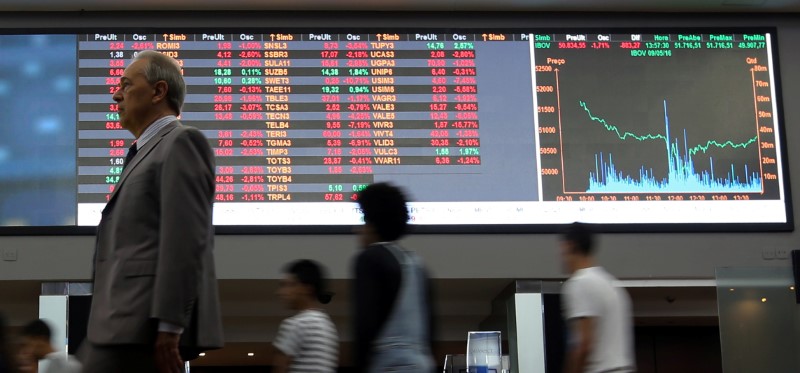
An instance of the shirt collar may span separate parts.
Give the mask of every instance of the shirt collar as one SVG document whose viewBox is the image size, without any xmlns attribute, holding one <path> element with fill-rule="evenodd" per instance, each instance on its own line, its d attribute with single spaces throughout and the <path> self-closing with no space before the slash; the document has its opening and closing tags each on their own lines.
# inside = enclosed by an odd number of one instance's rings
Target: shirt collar
<svg viewBox="0 0 800 373">
<path fill-rule="evenodd" d="M 140 137 L 136 140 L 137 150 L 139 150 L 162 129 L 167 125 L 177 120 L 177 117 L 173 115 L 167 115 L 155 121 L 147 127 Z"/>
</svg>

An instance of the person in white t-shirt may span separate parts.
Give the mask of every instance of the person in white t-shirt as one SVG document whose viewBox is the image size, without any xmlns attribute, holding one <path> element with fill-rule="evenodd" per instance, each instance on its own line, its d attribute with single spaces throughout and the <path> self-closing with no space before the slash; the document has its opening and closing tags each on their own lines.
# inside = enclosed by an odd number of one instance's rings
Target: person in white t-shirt
<svg viewBox="0 0 800 373">
<path fill-rule="evenodd" d="M 562 291 L 562 305 L 564 316 L 568 323 L 569 335 L 564 373 L 594 373 L 631 372 L 635 371 L 631 302 L 629 296 L 625 290 L 614 285 L 616 278 L 601 267 L 596 265 L 593 255 L 593 232 L 587 224 L 574 223 L 565 230 L 561 242 L 561 255 L 564 268 L 571 276 L 564 285 Z"/>
<path fill-rule="evenodd" d="M 36 371 L 36 362 L 38 361 L 39 372 L 48 373 L 80 373 L 82 369 L 81 364 L 73 357 L 67 355 L 65 351 L 56 351 L 53 347 L 51 341 L 51 329 L 45 321 L 37 319 L 24 326 L 21 333 L 21 339 L 20 354 L 23 358 L 23 367 L 22 371 Z"/>
<path fill-rule="evenodd" d="M 285 275 L 280 284 L 278 294 L 287 307 L 297 312 L 294 316 L 287 318 L 280 324 L 277 336 L 273 342 L 275 350 L 273 358 L 273 372 L 282 373 L 294 373 L 307 372 L 330 373 L 336 372 L 338 365 L 339 340 L 337 330 L 328 315 L 321 309 L 321 305 L 329 303 L 333 295 L 325 290 L 325 279 L 321 266 L 311 260 L 299 260 L 288 265 L 285 270 Z"/>
</svg>

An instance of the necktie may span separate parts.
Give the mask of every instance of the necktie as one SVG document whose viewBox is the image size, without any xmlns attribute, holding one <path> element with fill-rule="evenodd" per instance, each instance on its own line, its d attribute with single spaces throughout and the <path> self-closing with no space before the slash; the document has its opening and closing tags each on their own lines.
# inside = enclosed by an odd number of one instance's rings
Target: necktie
<svg viewBox="0 0 800 373">
<path fill-rule="evenodd" d="M 136 142 L 134 142 L 129 149 L 126 156 L 123 167 L 123 170 L 129 165 L 136 154 L 138 150 L 137 151 L 137 146 Z"/>
</svg>

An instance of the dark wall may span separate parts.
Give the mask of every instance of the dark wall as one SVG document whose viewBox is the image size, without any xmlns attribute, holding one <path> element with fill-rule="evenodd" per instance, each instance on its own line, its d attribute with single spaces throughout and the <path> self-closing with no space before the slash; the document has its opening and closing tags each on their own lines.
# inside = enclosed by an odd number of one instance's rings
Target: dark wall
<svg viewBox="0 0 800 373">
<path fill-rule="evenodd" d="M 639 373 L 667 373 L 671 372 L 692 373 L 722 373 L 722 361 L 719 328 L 715 326 L 685 327 L 665 327 L 640 327 L 635 329 L 637 367 Z"/>
</svg>

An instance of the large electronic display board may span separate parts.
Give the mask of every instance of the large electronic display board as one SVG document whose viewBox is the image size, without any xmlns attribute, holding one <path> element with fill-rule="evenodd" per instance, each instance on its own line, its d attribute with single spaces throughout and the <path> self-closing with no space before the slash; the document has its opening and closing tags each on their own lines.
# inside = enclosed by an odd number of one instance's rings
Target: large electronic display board
<svg viewBox="0 0 800 373">
<path fill-rule="evenodd" d="M 73 176 L 71 193 L 63 193 L 64 223 L 39 225 L 94 226 L 121 173 L 125 152 L 133 138 L 120 125 L 112 98 L 124 69 L 139 50 L 157 50 L 179 60 L 189 90 L 180 120 L 203 131 L 217 156 L 214 220 L 216 226 L 348 226 L 362 221 L 355 201 L 358 191 L 373 182 L 390 181 L 404 188 L 411 197 L 413 224 L 432 227 L 481 226 L 494 230 L 531 230 L 580 220 L 633 229 L 793 229 L 783 144 L 774 30 L 720 29 L 632 30 L 281 30 L 205 30 L 89 31 L 68 35 L 29 36 L 60 45 L 64 52 L 41 63 L 74 66 L 73 76 L 62 72 L 56 80 L 74 89 L 71 105 L 74 118 L 57 118 L 72 133 L 73 153 L 64 155 Z M 24 95 L 15 100 L 45 100 Z"/>
</svg>

